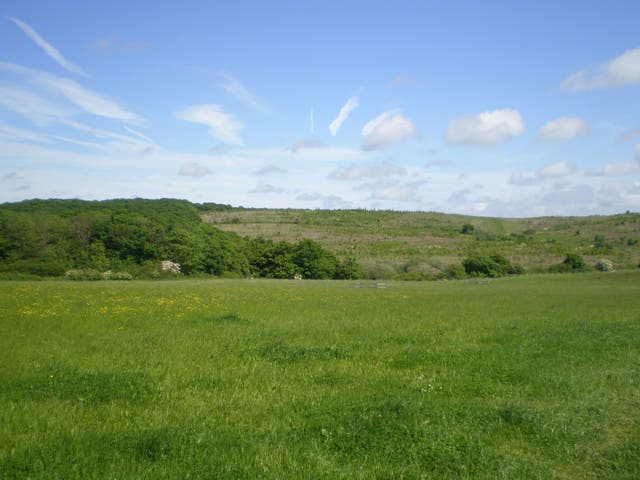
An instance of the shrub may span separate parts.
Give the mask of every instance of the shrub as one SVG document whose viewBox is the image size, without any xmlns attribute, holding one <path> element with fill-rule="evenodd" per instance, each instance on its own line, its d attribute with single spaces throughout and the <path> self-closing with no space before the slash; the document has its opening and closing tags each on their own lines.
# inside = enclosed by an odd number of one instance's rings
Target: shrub
<svg viewBox="0 0 640 480">
<path fill-rule="evenodd" d="M 461 229 L 460 233 L 463 234 L 470 234 L 474 232 L 475 228 L 472 224 L 464 224 Z"/>
<path fill-rule="evenodd" d="M 129 280 L 133 280 L 133 276 L 130 273 L 126 272 L 113 272 L 109 270 L 102 273 L 102 279 L 107 280 L 116 280 L 114 281 L 123 280 L 127 281 Z"/>
<path fill-rule="evenodd" d="M 598 270 L 602 272 L 610 272 L 614 271 L 614 267 L 612 262 L 609 260 L 605 259 L 601 259 L 596 263 L 595 268 Z"/>
<path fill-rule="evenodd" d="M 583 271 L 587 270 L 587 266 L 585 261 L 580 255 L 576 254 L 567 254 L 565 258 L 562 263 L 550 267 L 549 271 L 556 273 L 570 273 Z"/>
<path fill-rule="evenodd" d="M 469 276 L 482 277 L 500 277 L 515 272 L 511 262 L 505 257 L 499 254 L 495 254 L 488 256 L 476 255 L 469 257 L 462 262 L 465 271 Z"/>
<path fill-rule="evenodd" d="M 362 278 L 363 274 L 363 270 L 361 266 L 357 263 L 355 259 L 350 257 L 345 260 L 340 264 L 336 270 L 334 278 L 339 279 L 347 279 L 349 280 Z"/>
<path fill-rule="evenodd" d="M 92 269 L 73 269 L 65 272 L 65 278 L 76 281 L 97 281 L 103 279 L 102 273 L 96 270 Z"/>
</svg>

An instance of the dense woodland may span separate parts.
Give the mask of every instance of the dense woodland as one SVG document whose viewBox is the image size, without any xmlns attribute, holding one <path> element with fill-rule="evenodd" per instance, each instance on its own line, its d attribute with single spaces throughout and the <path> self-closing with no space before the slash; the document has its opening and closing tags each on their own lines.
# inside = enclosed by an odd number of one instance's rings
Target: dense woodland
<svg viewBox="0 0 640 480">
<path fill-rule="evenodd" d="M 341 262 L 334 255 L 314 241 L 306 239 L 298 242 L 276 241 L 262 238 L 244 239 L 234 233 L 223 231 L 201 220 L 201 213 L 229 209 L 229 206 L 214 204 L 193 204 L 187 201 L 167 199 L 155 200 L 134 199 L 91 202 L 76 200 L 36 200 L 0 205 L 0 272 L 29 274 L 43 276 L 61 276 L 72 269 L 90 272 L 127 272 L 136 277 L 156 277 L 163 274 L 159 268 L 161 259 L 180 263 L 182 273 L 186 275 L 247 276 L 274 278 L 292 278 L 298 275 L 303 278 L 320 279 L 346 279 L 359 277 L 361 272 L 356 262 L 349 258 Z"/>
</svg>

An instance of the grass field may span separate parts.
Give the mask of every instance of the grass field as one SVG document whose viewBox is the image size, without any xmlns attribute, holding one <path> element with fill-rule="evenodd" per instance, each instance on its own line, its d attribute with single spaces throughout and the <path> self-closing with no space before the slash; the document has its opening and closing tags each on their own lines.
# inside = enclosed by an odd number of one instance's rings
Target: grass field
<svg viewBox="0 0 640 480">
<path fill-rule="evenodd" d="M 386 289 L 354 288 L 352 282 L 227 280 L 144 282 L 0 282 L 0 478 L 293 478 L 443 478 L 640 479 L 640 271 L 512 278 L 481 282 L 388 283 Z"/>
</svg>

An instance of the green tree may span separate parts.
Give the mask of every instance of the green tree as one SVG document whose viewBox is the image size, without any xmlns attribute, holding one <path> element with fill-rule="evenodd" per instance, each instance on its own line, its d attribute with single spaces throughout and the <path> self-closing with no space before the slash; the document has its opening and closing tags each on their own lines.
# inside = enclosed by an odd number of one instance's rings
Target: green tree
<svg viewBox="0 0 640 480">
<path fill-rule="evenodd" d="M 322 246 L 313 240 L 306 239 L 300 241 L 296 246 L 294 251 L 293 260 L 303 278 L 316 279 L 326 279 L 333 278 L 338 268 L 338 262 L 335 256 L 330 252 L 322 248 Z"/>
</svg>

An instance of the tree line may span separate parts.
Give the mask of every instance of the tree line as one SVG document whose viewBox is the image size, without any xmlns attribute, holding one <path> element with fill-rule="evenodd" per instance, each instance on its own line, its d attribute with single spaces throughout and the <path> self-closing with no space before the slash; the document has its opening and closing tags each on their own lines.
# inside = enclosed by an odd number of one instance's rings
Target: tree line
<svg viewBox="0 0 640 480">
<path fill-rule="evenodd" d="M 13 272 L 44 276 L 61 276 L 70 270 L 129 272 L 137 277 L 153 277 L 159 274 L 158 268 L 160 260 L 170 260 L 180 264 L 182 273 L 186 275 L 204 274 L 222 276 L 281 278 L 342 279 L 358 278 L 363 274 L 360 266 L 351 257 L 340 261 L 335 255 L 314 241 L 305 239 L 295 243 L 265 239 L 246 239 L 203 222 L 200 217 L 203 212 L 230 209 L 228 205 L 211 203 L 195 204 L 183 200 L 165 199 L 155 200 L 133 199 L 129 200 L 88 201 L 74 200 L 33 200 L 0 205 L 0 272 Z"/>
</svg>

